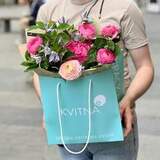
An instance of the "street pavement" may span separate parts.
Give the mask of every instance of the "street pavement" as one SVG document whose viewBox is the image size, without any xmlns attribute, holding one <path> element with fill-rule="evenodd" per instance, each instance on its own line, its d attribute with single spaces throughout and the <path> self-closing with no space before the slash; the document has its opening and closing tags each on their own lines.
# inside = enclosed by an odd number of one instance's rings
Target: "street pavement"
<svg viewBox="0 0 160 160">
<path fill-rule="evenodd" d="M 160 66 L 160 57 L 159 53 L 160 49 L 160 34 L 159 36 L 160 30 L 160 22 L 159 24 L 160 15 L 152 14 L 145 14 L 145 18 L 147 31 L 150 43 L 151 49 L 151 53 L 155 68 L 155 78 L 153 83 L 151 87 L 148 91 L 142 98 L 138 100 L 137 105 L 137 111 L 139 124 L 140 140 L 140 145 L 139 160 L 159 160 L 160 158 L 159 145 L 160 147 L 160 107 L 160 70 L 159 72 Z M 146 79 L 142 79 L 143 82 Z"/>
<path fill-rule="evenodd" d="M 0 160 L 60 160 L 58 154 L 57 156 L 56 148 L 50 151 L 47 150 L 46 143 L 45 135 L 43 130 L 41 126 L 42 118 L 42 112 L 40 103 L 34 92 L 33 87 L 31 81 L 31 74 L 23 72 L 23 69 L 20 65 L 22 59 L 18 52 L 15 42 L 19 37 L 19 32 L 18 34 L 19 27 L 17 22 L 12 23 L 12 33 L 5 34 L 2 30 L 3 24 L 0 23 L 0 92 Z M 159 84 L 160 78 L 160 71 L 157 70 L 160 69 L 160 15 L 152 14 L 145 13 L 146 25 L 151 47 L 151 51 L 156 73 L 154 82 L 150 89 L 142 98 L 138 100 L 137 105 L 138 123 L 139 121 L 140 145 L 139 156 L 138 160 L 160 160 L 160 153 L 159 149 L 160 143 L 160 93 Z M 142 81 L 146 81 L 143 78 Z"/>
</svg>

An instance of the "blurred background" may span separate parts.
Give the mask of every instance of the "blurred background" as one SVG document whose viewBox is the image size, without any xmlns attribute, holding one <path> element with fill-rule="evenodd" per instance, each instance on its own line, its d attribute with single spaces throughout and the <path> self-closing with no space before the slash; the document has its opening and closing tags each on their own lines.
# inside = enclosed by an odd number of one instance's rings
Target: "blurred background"
<svg viewBox="0 0 160 160">
<path fill-rule="evenodd" d="M 56 153 L 56 148 L 52 150 L 48 151 L 45 142 L 45 138 L 42 127 L 42 113 L 39 101 L 34 92 L 32 84 L 32 75 L 24 73 L 23 69 L 20 65 L 22 58 L 19 53 L 18 46 L 25 41 L 24 29 L 29 25 L 34 24 L 38 9 L 45 2 L 34 0 L 35 1 L 27 0 L 0 0 L 0 160 L 52 160 L 50 159 L 59 160 L 58 156 Z M 160 143 L 160 108 L 159 110 L 160 102 L 160 91 L 159 87 L 160 77 L 160 73 L 158 70 L 160 66 L 160 2 L 157 0 L 144 1 L 146 0 L 135 0 L 143 11 L 152 55 L 156 72 L 154 83 L 150 89 L 137 103 L 137 111 L 139 124 L 140 142 L 139 160 L 160 160 L 160 154 L 159 149 Z M 132 73 L 134 73 L 133 66 L 132 64 L 131 67 Z"/>
</svg>

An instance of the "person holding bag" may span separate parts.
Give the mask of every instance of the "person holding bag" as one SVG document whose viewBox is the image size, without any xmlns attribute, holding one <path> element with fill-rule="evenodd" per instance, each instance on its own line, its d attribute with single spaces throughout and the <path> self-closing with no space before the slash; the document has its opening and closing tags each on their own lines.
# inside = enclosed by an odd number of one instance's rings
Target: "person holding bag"
<svg viewBox="0 0 160 160">
<path fill-rule="evenodd" d="M 125 57 L 124 64 L 125 95 L 124 96 L 119 103 L 122 121 L 124 128 L 124 132 L 125 140 L 121 142 L 94 143 L 89 143 L 85 151 L 80 154 L 73 154 L 65 150 L 64 145 L 59 145 L 59 150 L 63 159 L 68 160 L 72 159 L 75 160 L 104 160 L 108 159 L 113 160 L 136 160 L 138 151 L 138 134 L 136 117 L 135 108 L 135 104 L 136 100 L 140 98 L 147 90 L 150 86 L 152 82 L 154 74 L 154 70 L 150 54 L 147 36 L 146 35 L 145 27 L 142 13 L 134 2 L 130 0 L 111 0 L 113 1 L 105 0 L 62 0 L 60 4 L 58 0 L 52 0 L 41 7 L 39 11 L 37 21 L 47 22 L 51 20 L 57 21 L 63 16 L 71 23 L 78 25 L 82 20 L 85 16 L 95 18 L 98 26 L 103 26 L 110 23 L 117 25 L 121 31 L 121 37 L 122 49 Z M 130 54 L 136 69 L 135 77 L 131 80 L 129 73 L 127 57 Z M 34 76 L 34 83 L 36 91 L 38 96 L 40 96 L 40 92 L 38 78 L 36 74 Z M 76 151 L 83 148 L 83 144 L 70 144 L 69 148 Z"/>
</svg>

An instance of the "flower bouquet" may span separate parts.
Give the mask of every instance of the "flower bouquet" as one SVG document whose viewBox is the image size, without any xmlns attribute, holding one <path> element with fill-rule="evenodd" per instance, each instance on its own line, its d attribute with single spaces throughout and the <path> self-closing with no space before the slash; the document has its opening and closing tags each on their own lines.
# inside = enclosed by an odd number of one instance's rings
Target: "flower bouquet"
<svg viewBox="0 0 160 160">
<path fill-rule="evenodd" d="M 25 71 L 36 70 L 45 70 L 56 74 L 67 80 L 74 80 L 81 76 L 84 72 L 90 69 L 95 69 L 101 67 L 105 65 L 109 66 L 116 61 L 116 56 L 120 53 L 120 49 L 118 43 L 120 39 L 120 29 L 118 26 L 111 24 L 105 25 L 99 32 L 94 22 L 84 21 L 80 24 L 77 28 L 70 24 L 66 22 L 63 17 L 63 19 L 56 22 L 49 22 L 47 25 L 42 22 L 38 22 L 27 31 L 31 32 L 36 29 L 40 31 L 39 34 L 37 32 L 36 36 L 31 38 L 27 43 L 27 50 L 25 54 L 25 61 L 21 64 L 27 67 Z"/>
<path fill-rule="evenodd" d="M 32 36 L 27 43 L 27 50 L 25 54 L 25 58 L 22 64 L 26 67 L 26 71 L 34 70 L 39 76 L 41 92 L 41 99 L 43 106 L 48 142 L 48 144 L 63 144 L 68 151 L 75 153 L 69 150 L 66 144 L 82 143 L 86 144 L 82 150 L 83 152 L 89 142 L 100 142 L 123 141 L 123 134 L 118 104 L 119 94 L 123 85 L 123 62 L 121 58 L 121 50 L 119 46 L 120 36 L 120 28 L 113 24 L 109 24 L 99 29 L 94 21 L 84 20 L 81 24 L 76 27 L 63 18 L 57 22 L 49 22 L 46 24 L 42 22 L 38 22 L 28 30 L 28 35 Z M 112 67 L 116 64 L 116 67 Z M 121 68 L 120 70 L 116 68 Z"/>
</svg>

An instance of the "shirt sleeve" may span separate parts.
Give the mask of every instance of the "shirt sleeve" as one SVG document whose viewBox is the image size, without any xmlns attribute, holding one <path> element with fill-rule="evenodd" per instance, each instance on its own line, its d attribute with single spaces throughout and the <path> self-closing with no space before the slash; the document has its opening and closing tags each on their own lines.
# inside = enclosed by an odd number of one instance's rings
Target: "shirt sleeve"
<svg viewBox="0 0 160 160">
<path fill-rule="evenodd" d="M 141 11 L 135 3 L 136 2 L 131 2 L 128 8 L 123 17 L 121 22 L 122 34 L 122 39 L 124 42 L 125 48 L 129 50 L 138 48 L 143 46 L 147 44 L 148 44 L 148 38 L 147 38 L 145 26 L 144 21 L 143 15 Z"/>
</svg>

